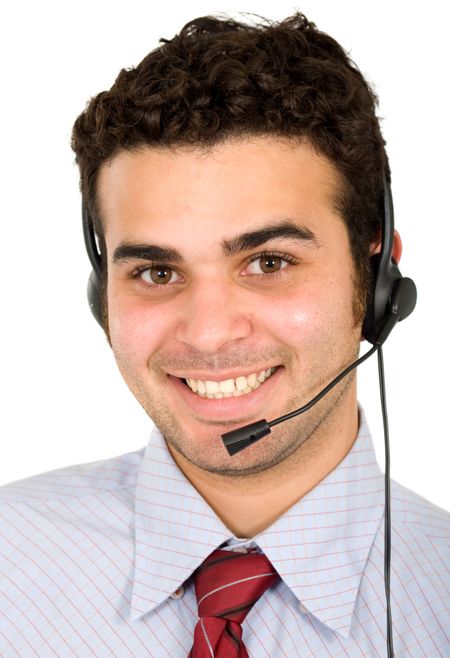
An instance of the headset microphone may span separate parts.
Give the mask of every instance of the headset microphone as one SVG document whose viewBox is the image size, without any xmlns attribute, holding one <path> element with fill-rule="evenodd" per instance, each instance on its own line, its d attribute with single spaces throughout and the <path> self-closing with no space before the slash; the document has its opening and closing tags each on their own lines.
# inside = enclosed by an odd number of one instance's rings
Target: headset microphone
<svg viewBox="0 0 450 658">
<path fill-rule="evenodd" d="M 229 454 L 234 455 L 269 434 L 273 426 L 307 411 L 313 406 L 347 375 L 375 352 L 379 350 L 396 324 L 405 318 L 414 310 L 417 297 L 416 287 L 412 280 L 402 276 L 397 264 L 392 257 L 394 234 L 394 217 L 391 187 L 384 177 L 384 211 L 381 223 L 381 235 L 382 241 L 380 253 L 372 256 L 370 260 L 372 270 L 373 286 L 362 327 L 363 337 L 374 345 L 367 353 L 351 364 L 344 370 L 310 401 L 300 408 L 269 422 L 264 419 L 222 434 L 222 439 Z"/>
<path fill-rule="evenodd" d="M 225 433 L 221 437 L 229 454 L 234 455 L 262 438 L 271 432 L 271 427 L 290 419 L 307 411 L 318 402 L 347 375 L 380 348 L 392 330 L 396 323 L 406 317 L 405 313 L 409 307 L 411 298 L 415 291 L 415 286 L 411 279 L 403 278 L 396 281 L 392 297 L 391 311 L 380 330 L 379 336 L 372 348 L 365 354 L 345 369 L 313 398 L 303 406 L 287 414 L 268 422 L 264 419 Z"/>
<path fill-rule="evenodd" d="M 380 347 L 377 343 L 365 354 L 361 358 L 354 362 L 343 371 L 313 398 L 302 407 L 269 422 L 264 419 L 247 425 L 228 432 L 221 435 L 224 444 L 230 456 L 235 454 L 248 447 L 270 433 L 271 433 L 271 427 L 290 419 L 307 411 L 321 399 L 336 385 L 347 375 L 361 363 L 367 359 Z"/>
</svg>

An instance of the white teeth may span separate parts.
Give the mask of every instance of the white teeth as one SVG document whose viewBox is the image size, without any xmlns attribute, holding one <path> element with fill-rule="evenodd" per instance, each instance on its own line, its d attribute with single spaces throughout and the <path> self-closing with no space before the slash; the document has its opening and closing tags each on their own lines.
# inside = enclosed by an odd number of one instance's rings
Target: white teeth
<svg viewBox="0 0 450 658">
<path fill-rule="evenodd" d="M 206 392 L 208 395 L 212 395 L 219 392 L 219 383 L 215 381 L 211 381 L 207 380 L 205 383 L 206 388 Z"/>
<path fill-rule="evenodd" d="M 234 379 L 229 379 L 223 381 L 219 383 L 219 390 L 223 393 L 228 393 L 232 394 L 235 389 Z"/>
<path fill-rule="evenodd" d="M 188 379 L 187 382 L 190 388 L 195 392 L 199 391 L 198 390 L 198 388 L 197 381 L 193 379 Z"/>
<path fill-rule="evenodd" d="M 244 391 L 247 387 L 247 381 L 246 377 L 242 376 L 236 377 L 235 384 L 237 391 Z"/>
<path fill-rule="evenodd" d="M 276 368 L 269 368 L 258 373 L 253 373 L 248 376 L 240 376 L 234 379 L 228 379 L 220 382 L 209 380 L 205 380 L 185 379 L 190 389 L 202 397 L 210 399 L 219 399 L 225 397 L 237 397 L 241 395 L 245 395 L 255 390 L 269 377 L 275 372 Z"/>
</svg>

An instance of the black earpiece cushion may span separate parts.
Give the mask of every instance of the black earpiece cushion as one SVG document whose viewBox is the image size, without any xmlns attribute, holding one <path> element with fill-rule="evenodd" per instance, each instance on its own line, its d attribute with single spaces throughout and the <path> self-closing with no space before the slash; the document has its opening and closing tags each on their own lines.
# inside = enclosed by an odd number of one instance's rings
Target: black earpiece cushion
<svg viewBox="0 0 450 658">
<path fill-rule="evenodd" d="M 101 290 L 101 284 L 98 276 L 94 270 L 92 270 L 88 280 L 87 291 L 87 295 L 90 308 L 93 315 L 103 329 L 102 297 Z"/>
<path fill-rule="evenodd" d="M 388 332 L 395 326 L 396 322 L 403 320 L 414 310 L 417 298 L 416 286 L 412 280 L 402 276 L 397 263 L 392 259 L 386 268 L 380 271 L 380 254 L 375 254 L 370 259 L 373 281 L 372 289 L 369 295 L 362 330 L 363 337 L 373 345 L 378 340 L 382 329 L 389 326 L 391 318 L 394 320 Z M 384 330 L 383 343 L 388 334 Z"/>
</svg>

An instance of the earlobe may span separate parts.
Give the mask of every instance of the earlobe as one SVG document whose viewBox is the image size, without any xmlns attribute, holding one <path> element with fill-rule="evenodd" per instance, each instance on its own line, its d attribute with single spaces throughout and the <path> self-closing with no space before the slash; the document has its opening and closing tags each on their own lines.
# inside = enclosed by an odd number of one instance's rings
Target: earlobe
<svg viewBox="0 0 450 658">
<path fill-rule="evenodd" d="M 401 237 L 397 230 L 394 230 L 393 243 L 392 253 L 392 257 L 398 265 L 400 261 L 403 249 Z M 380 253 L 381 249 L 381 240 L 379 241 L 377 240 L 376 242 L 372 243 L 370 251 L 371 256 L 375 254 Z"/>
</svg>

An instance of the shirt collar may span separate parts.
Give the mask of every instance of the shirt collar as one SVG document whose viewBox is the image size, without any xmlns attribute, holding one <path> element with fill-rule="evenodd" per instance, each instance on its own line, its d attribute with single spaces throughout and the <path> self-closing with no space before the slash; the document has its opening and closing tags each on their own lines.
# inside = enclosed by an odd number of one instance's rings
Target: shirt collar
<svg viewBox="0 0 450 658">
<path fill-rule="evenodd" d="M 360 423 L 358 435 L 349 453 L 331 473 L 273 524 L 254 539 L 271 561 L 284 581 L 305 609 L 327 626 L 344 637 L 348 636 L 355 603 L 366 562 L 384 511 L 384 478 L 377 464 L 372 440 L 363 412 L 360 408 Z M 132 621 L 154 609 L 182 584 L 213 550 L 234 536 L 181 472 L 167 449 L 164 439 L 158 429 L 154 427 L 138 473 L 135 494 L 135 568 L 130 613 Z"/>
<path fill-rule="evenodd" d="M 213 550 L 233 536 L 202 497 L 184 476 L 174 461 L 159 430 L 155 427 L 152 432 L 138 472 L 135 493 L 135 568 L 130 613 L 129 617 L 133 620 L 154 609 L 182 584 Z"/>
<path fill-rule="evenodd" d="M 350 451 L 332 472 L 273 524 L 254 539 L 273 564 L 282 578 L 302 605 L 302 611 L 312 614 L 324 624 L 344 637 L 348 637 L 355 604 L 364 570 L 380 523 L 384 516 L 384 477 L 377 463 L 372 438 L 362 408 L 358 435 Z"/>
</svg>

